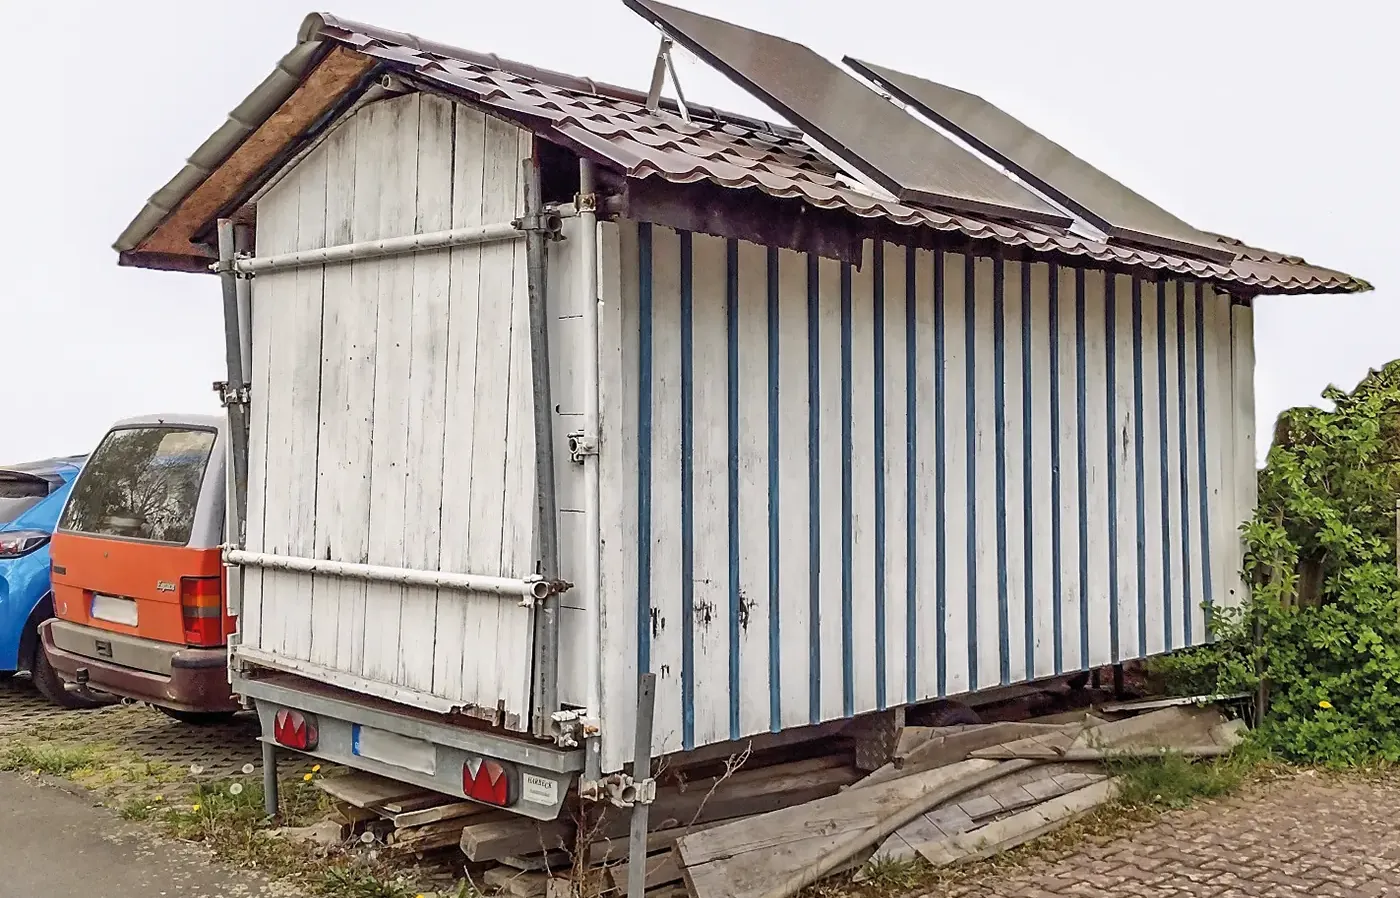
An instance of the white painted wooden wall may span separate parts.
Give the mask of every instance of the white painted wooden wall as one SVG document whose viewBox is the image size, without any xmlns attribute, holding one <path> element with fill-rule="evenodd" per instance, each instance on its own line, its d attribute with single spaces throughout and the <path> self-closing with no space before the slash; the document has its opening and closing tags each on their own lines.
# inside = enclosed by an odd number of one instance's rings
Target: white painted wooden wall
<svg viewBox="0 0 1400 898">
<path fill-rule="evenodd" d="M 253 361 L 248 546 L 252 551 L 452 572 L 521 577 L 535 572 L 534 448 L 524 241 L 261 274 L 253 284 Z M 428 95 L 413 94 L 373 103 L 340 123 L 328 139 L 285 175 L 257 204 L 257 253 L 264 255 L 511 220 L 521 212 L 521 161 L 530 154 L 531 134 L 481 111 Z M 438 696 L 492 718 L 502 702 L 509 728 L 527 727 L 532 649 L 531 612 L 508 599 L 277 572 L 247 572 L 240 628 L 242 645 L 399 689 L 398 697 Z"/>
<path fill-rule="evenodd" d="M 658 673 L 654 751 L 662 753 L 1159 653 L 1208 639 L 1202 603 L 1241 600 L 1239 525 L 1255 501 L 1252 311 L 1206 285 L 933 252 L 867 242 L 862 266 L 623 221 L 603 228 L 602 402 L 604 767 L 612 771 L 630 759 L 638 670 Z"/>
</svg>

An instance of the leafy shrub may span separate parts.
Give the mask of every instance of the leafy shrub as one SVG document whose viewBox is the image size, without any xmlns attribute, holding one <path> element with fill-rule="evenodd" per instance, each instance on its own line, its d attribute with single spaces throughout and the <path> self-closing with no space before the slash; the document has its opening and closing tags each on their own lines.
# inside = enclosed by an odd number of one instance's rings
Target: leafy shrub
<svg viewBox="0 0 1400 898">
<path fill-rule="evenodd" d="M 1240 609 L 1210 609 L 1213 644 L 1163 661 L 1162 668 L 1176 689 L 1194 691 L 1255 691 L 1263 679 L 1269 698 L 1269 713 L 1255 737 L 1289 761 L 1340 766 L 1379 760 L 1400 762 L 1400 578 L 1396 571 L 1395 503 L 1400 494 L 1400 363 L 1370 373 L 1351 394 L 1331 386 L 1323 395 L 1334 409 L 1296 408 L 1281 414 L 1266 467 L 1259 473 L 1259 503 L 1255 518 L 1242 527 L 1246 546 L 1244 569 L 1253 597 Z"/>
</svg>

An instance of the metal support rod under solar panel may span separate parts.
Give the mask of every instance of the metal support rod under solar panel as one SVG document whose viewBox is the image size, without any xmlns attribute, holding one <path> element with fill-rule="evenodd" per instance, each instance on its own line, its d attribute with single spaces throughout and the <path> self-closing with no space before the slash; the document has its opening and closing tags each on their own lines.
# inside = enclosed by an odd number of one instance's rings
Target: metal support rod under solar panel
<svg viewBox="0 0 1400 898">
<path fill-rule="evenodd" d="M 855 170 L 905 202 L 958 213 L 1067 228 L 1073 219 L 961 146 L 892 103 L 806 46 L 651 0 L 624 0 L 626 5 L 826 147 Z"/>
<path fill-rule="evenodd" d="M 844 62 L 864 77 L 998 163 L 1054 201 L 1077 214 L 1113 239 L 1168 252 L 1186 254 L 1228 264 L 1236 254 L 1210 235 L 1201 232 L 978 96 L 846 55 Z"/>
</svg>

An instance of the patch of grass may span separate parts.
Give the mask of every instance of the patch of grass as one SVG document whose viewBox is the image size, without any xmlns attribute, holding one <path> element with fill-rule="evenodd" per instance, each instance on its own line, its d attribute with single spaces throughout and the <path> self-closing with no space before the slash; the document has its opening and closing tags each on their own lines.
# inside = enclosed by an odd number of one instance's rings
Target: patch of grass
<svg viewBox="0 0 1400 898">
<path fill-rule="evenodd" d="M 1193 760 L 1175 752 L 1156 758 L 1110 758 L 1105 762 L 1109 772 L 1121 782 L 1118 802 L 1121 806 L 1172 809 L 1189 807 L 1197 801 L 1218 798 L 1231 793 L 1243 784 L 1261 762 L 1259 756 L 1247 751 L 1236 755 L 1210 759 Z"/>
<path fill-rule="evenodd" d="M 98 747 L 90 745 L 67 745 L 55 743 L 27 743 L 13 742 L 0 747 L 0 770 L 42 773 L 57 776 L 71 776 L 75 774 L 94 771 L 102 765 L 103 753 Z"/>
<path fill-rule="evenodd" d="M 929 867 L 920 857 L 896 859 L 887 855 L 877 855 L 869 860 L 861 870 L 863 881 L 869 890 L 873 890 L 877 894 L 902 894 L 918 887 L 927 876 Z"/>
<path fill-rule="evenodd" d="M 328 869 L 320 883 L 323 893 L 341 898 L 413 898 L 418 894 L 417 890 L 400 880 L 384 877 L 372 870 L 357 866 L 344 866 Z"/>
</svg>

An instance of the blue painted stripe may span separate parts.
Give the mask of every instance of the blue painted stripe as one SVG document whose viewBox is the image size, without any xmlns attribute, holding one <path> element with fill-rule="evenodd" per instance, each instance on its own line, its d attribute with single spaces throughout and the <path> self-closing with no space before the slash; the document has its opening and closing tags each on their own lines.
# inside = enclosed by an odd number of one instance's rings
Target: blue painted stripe
<svg viewBox="0 0 1400 898">
<path fill-rule="evenodd" d="M 1188 403 L 1186 336 L 1186 300 L 1188 283 L 1184 282 L 1179 285 L 1177 300 L 1177 342 L 1178 378 L 1180 490 L 1182 527 L 1183 593 L 1183 628 L 1184 644 L 1191 645 L 1193 638 L 1192 579 L 1193 573 L 1191 561 L 1191 496 L 1189 485 Z"/>
<path fill-rule="evenodd" d="M 681 542 L 682 660 L 681 683 L 682 742 L 685 751 L 694 747 L 694 456 L 693 339 L 693 280 L 692 233 L 679 231 L 680 264 L 681 392 Z"/>
<path fill-rule="evenodd" d="M 1143 353 L 1143 329 L 1142 280 L 1135 276 L 1132 281 L 1134 409 L 1134 434 L 1137 555 L 1138 657 L 1147 657 L 1147 602 L 1145 468 L 1144 447 L 1145 429 L 1144 420 Z"/>
<path fill-rule="evenodd" d="M 1025 679 L 1035 679 L 1035 608 L 1037 600 L 1034 563 L 1034 491 L 1032 386 L 1032 330 L 1033 326 L 1032 265 L 1029 261 L 1021 264 L 1022 315 L 1021 319 L 1022 357 L 1023 499 L 1024 505 L 1023 530 L 1024 590 L 1023 588 L 1025 675 Z"/>
<path fill-rule="evenodd" d="M 651 590 L 652 458 L 653 350 L 653 248 L 651 223 L 640 223 L 638 227 L 638 315 L 639 322 L 638 351 L 638 469 L 637 608 L 638 672 L 651 672 L 652 604 Z"/>
<path fill-rule="evenodd" d="M 1003 258 L 998 254 L 993 261 L 993 312 L 995 488 L 998 634 L 1000 684 L 1010 683 L 1009 613 L 1007 539 L 1005 520 L 1007 512 L 1006 437 L 1007 402 L 1005 385 L 1006 375 L 1005 344 L 1005 275 Z"/>
<path fill-rule="evenodd" d="M 1048 313 L 1050 400 L 1049 413 L 1049 438 L 1051 462 L 1051 504 L 1053 652 L 1054 674 L 1061 674 L 1064 669 L 1063 634 L 1063 584 L 1061 503 L 1062 499 L 1060 417 L 1059 330 L 1059 265 L 1050 262 L 1048 274 Z"/>
<path fill-rule="evenodd" d="M 768 446 L 768 543 L 769 549 L 768 572 L 770 729 L 775 732 L 781 729 L 781 648 L 779 572 L 781 550 L 779 500 L 779 356 L 778 323 L 780 290 L 778 249 L 770 247 L 767 252 Z"/>
<path fill-rule="evenodd" d="M 1107 469 L 1107 512 L 1110 642 L 1110 658 L 1115 663 L 1121 659 L 1118 628 L 1120 619 L 1118 576 L 1119 563 L 1118 556 L 1117 504 L 1118 444 L 1119 437 L 1116 402 L 1116 275 L 1107 271 L 1105 278 L 1106 395 Z"/>
<path fill-rule="evenodd" d="M 934 487 L 935 509 L 934 533 L 935 549 L 935 635 L 937 664 L 936 683 L 937 696 L 947 696 L 947 552 L 946 529 L 946 429 L 945 266 L 945 253 L 940 249 L 933 252 L 934 326 Z"/>
<path fill-rule="evenodd" d="M 1203 602 L 1207 607 L 1213 603 L 1212 560 L 1209 513 L 1208 450 L 1209 435 L 1207 426 L 1205 346 L 1207 331 L 1204 322 L 1204 309 L 1207 298 L 1202 284 L 1196 283 L 1197 300 L 1195 313 L 1197 372 L 1197 384 L 1198 454 L 1200 486 L 1199 491 L 1202 550 L 1202 586 Z"/>
<path fill-rule="evenodd" d="M 1176 647 L 1173 642 L 1174 618 L 1171 563 L 1172 533 L 1171 522 L 1169 452 L 1169 426 L 1167 373 L 1167 322 L 1168 288 L 1176 286 L 1174 282 L 1163 280 L 1158 283 L 1157 328 L 1158 384 L 1160 455 L 1160 496 L 1162 515 L 1162 535 L 1161 546 L 1163 570 L 1164 648 L 1169 651 Z"/>
<path fill-rule="evenodd" d="M 874 330 L 873 347 L 874 385 L 873 389 L 874 417 L 875 586 L 875 640 L 876 702 L 879 709 L 887 708 L 886 544 L 885 415 L 884 277 L 884 243 L 878 240 L 873 243 L 873 316 Z"/>
<path fill-rule="evenodd" d="M 918 523 L 917 506 L 918 490 L 917 365 L 917 253 L 912 247 L 905 251 L 906 267 L 905 325 L 906 369 L 905 396 L 906 446 L 906 580 L 905 584 L 906 670 L 906 702 L 917 701 L 918 624 Z"/>
<path fill-rule="evenodd" d="M 822 574 L 820 536 L 822 512 L 820 482 L 820 294 L 818 257 L 809 253 L 808 258 L 808 391 L 809 545 L 809 717 L 812 724 L 821 720 L 821 612 L 820 587 Z"/>
<path fill-rule="evenodd" d="M 840 271 L 840 288 L 841 468 L 841 501 L 842 512 L 840 524 L 841 560 L 841 621 L 843 712 L 846 716 L 854 715 L 853 578 L 853 541 L 852 524 L 853 510 L 852 429 L 852 268 L 850 263 L 842 263 Z"/>
<path fill-rule="evenodd" d="M 1081 268 L 1075 270 L 1076 332 L 1077 466 L 1079 543 L 1080 661 L 1080 669 L 1089 668 L 1090 648 L 1090 598 L 1088 589 L 1089 555 L 1089 516 L 1087 486 L 1088 467 L 1087 452 L 1087 390 L 1086 271 Z"/>
<path fill-rule="evenodd" d="M 968 590 L 968 615 L 967 628 L 969 688 L 975 690 L 979 687 L 978 654 L 976 513 L 976 370 L 975 364 L 976 346 L 976 289 L 974 256 L 965 255 L 965 328 L 966 374 L 966 454 L 967 525 L 966 542 Z"/>
<path fill-rule="evenodd" d="M 739 549 L 740 545 L 739 496 L 739 354 L 738 317 L 739 295 L 738 240 L 730 239 L 726 243 L 726 317 L 728 470 L 729 656 L 729 713 L 730 739 L 737 739 L 740 735 L 740 624 L 743 600 L 740 589 Z"/>
</svg>

